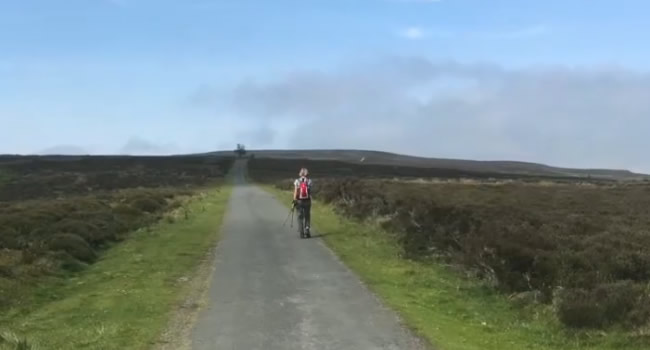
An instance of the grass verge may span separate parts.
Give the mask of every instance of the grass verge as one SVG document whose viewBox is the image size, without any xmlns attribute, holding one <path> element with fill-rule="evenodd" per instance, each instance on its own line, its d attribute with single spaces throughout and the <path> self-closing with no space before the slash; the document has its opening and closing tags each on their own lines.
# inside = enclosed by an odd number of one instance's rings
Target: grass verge
<svg viewBox="0 0 650 350">
<path fill-rule="evenodd" d="M 515 306 L 503 296 L 499 295 L 477 281 L 469 279 L 444 266 L 407 260 L 400 257 L 401 251 L 391 235 L 372 224 L 365 224 L 345 219 L 336 214 L 332 207 L 315 201 L 312 211 L 313 227 L 323 238 L 327 245 L 383 300 L 385 304 L 398 312 L 408 326 L 441 350 L 519 350 L 524 349 L 547 350 L 620 349 L 633 350 L 648 349 L 648 340 L 642 336 L 632 336 L 617 332 L 569 332 L 559 324 L 548 307 L 536 305 L 525 307 Z M 271 186 L 263 187 L 280 198 L 290 198 L 290 194 Z"/>
<path fill-rule="evenodd" d="M 13 309 L 0 316 L 0 329 L 7 329 L 16 334 L 27 337 L 35 349 L 146 349 L 151 347 L 167 323 L 190 275 L 216 241 L 230 194 L 230 186 L 224 186 L 217 189 L 211 189 L 190 200 L 173 215 L 150 227 L 136 232 L 126 241 L 107 251 L 99 261 L 80 273 L 71 276 L 62 281 L 44 283 L 36 290 L 28 307 Z"/>
</svg>

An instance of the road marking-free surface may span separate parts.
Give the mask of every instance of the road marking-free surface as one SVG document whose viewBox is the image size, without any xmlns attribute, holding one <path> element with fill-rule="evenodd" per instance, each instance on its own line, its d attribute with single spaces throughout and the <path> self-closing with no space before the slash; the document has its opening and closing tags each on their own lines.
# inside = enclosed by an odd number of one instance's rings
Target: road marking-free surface
<svg viewBox="0 0 650 350">
<path fill-rule="evenodd" d="M 244 179 L 245 163 L 235 164 L 236 182 L 225 219 L 221 240 L 217 249 L 216 263 L 206 306 L 200 313 L 192 334 L 192 350 L 252 350 L 257 349 L 276 350 L 311 349 L 317 350 L 340 349 L 352 350 L 391 349 L 424 349 L 419 340 L 403 328 L 394 314 L 383 307 L 349 270 L 330 252 L 318 238 L 300 239 L 295 227 L 282 226 L 289 211 L 272 196 L 258 187 L 248 184 Z M 318 231 L 311 234 L 317 237 Z"/>
</svg>

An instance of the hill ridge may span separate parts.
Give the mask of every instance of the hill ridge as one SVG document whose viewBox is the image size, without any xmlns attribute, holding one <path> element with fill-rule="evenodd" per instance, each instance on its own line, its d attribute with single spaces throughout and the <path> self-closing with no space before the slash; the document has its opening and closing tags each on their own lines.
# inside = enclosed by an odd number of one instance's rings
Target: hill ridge
<svg viewBox="0 0 650 350">
<path fill-rule="evenodd" d="M 252 154 L 256 157 L 295 159 L 333 160 L 358 163 L 427 168 L 453 169 L 480 172 L 487 172 L 505 174 L 515 174 L 558 176 L 587 177 L 625 179 L 648 178 L 649 174 L 636 173 L 626 169 L 588 168 L 573 168 L 553 166 L 547 164 L 524 161 L 502 160 L 477 160 L 431 157 L 416 156 L 391 152 L 363 149 L 307 149 L 303 150 L 293 149 L 247 149 L 247 154 Z M 232 151 L 215 151 L 207 154 L 221 155 L 232 153 Z"/>
</svg>

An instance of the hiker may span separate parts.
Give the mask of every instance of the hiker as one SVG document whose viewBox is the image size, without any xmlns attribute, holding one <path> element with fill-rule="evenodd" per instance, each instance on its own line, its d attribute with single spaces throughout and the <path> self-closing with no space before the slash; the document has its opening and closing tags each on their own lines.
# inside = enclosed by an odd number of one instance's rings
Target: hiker
<svg viewBox="0 0 650 350">
<path fill-rule="evenodd" d="M 310 237 L 310 221 L 311 199 L 312 181 L 308 176 L 308 170 L 305 168 L 301 168 L 299 172 L 299 178 L 294 181 L 293 205 L 299 209 L 299 216 L 298 218 L 299 222 L 298 229 L 302 236 L 303 212 L 305 221 L 304 236 Z"/>
</svg>

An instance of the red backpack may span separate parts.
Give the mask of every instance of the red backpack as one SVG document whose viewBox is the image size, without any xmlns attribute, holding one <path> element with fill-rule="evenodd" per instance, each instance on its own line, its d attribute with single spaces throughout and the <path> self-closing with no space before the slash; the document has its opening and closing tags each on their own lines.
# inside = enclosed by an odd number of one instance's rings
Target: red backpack
<svg viewBox="0 0 650 350">
<path fill-rule="evenodd" d="M 300 183 L 298 197 L 300 199 L 306 199 L 310 198 L 310 196 L 308 184 L 308 179 L 304 177 L 300 179 Z"/>
</svg>

